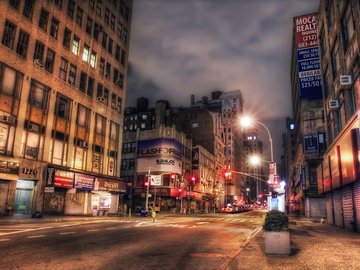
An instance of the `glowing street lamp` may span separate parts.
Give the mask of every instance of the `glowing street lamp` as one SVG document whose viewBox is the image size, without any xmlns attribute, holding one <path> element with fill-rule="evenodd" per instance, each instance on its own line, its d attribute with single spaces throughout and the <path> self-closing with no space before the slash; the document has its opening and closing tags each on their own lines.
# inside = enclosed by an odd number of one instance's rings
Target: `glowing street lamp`
<svg viewBox="0 0 360 270">
<path fill-rule="evenodd" d="M 269 130 L 266 125 L 261 122 L 253 120 L 251 117 L 247 116 L 244 116 L 240 118 L 240 125 L 245 128 L 247 128 L 252 126 L 255 124 L 259 124 L 263 127 L 264 127 L 268 134 L 269 138 L 270 145 L 271 161 L 272 162 L 274 161 L 273 154 L 273 149 L 272 138 Z"/>
</svg>

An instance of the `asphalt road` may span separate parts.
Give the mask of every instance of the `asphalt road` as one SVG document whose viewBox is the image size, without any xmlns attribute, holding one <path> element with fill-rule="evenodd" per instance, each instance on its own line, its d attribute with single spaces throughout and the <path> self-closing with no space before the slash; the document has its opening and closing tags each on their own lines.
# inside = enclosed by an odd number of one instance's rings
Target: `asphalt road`
<svg viewBox="0 0 360 270">
<path fill-rule="evenodd" d="M 8 225 L 0 225 L 0 269 L 137 269 L 168 269 L 190 270 L 205 269 L 224 269 L 238 253 L 241 248 L 261 225 L 263 213 L 255 211 L 245 213 L 237 214 L 219 214 L 195 216 L 163 216 L 154 222 L 147 218 L 113 218 L 98 220 L 89 220 L 69 221 L 57 223 L 39 223 Z"/>
</svg>

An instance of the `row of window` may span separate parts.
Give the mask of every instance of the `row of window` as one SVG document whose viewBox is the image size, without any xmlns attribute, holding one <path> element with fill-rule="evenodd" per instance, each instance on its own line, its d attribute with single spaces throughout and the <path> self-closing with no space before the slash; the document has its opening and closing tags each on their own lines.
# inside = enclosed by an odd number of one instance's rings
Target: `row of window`
<svg viewBox="0 0 360 270">
<path fill-rule="evenodd" d="M 78 86 L 81 91 L 92 97 L 94 92 L 95 80 L 85 72 L 81 71 L 79 82 L 77 82 L 77 66 L 71 63 L 65 58 L 62 57 L 59 69 L 59 77 L 66 82 L 74 86 Z M 35 63 L 45 68 L 48 72 L 53 73 L 55 61 L 55 51 L 48 48 L 40 41 L 36 40 L 33 58 Z M 7 20 L 5 23 L 4 36 L 3 34 L 2 44 L 12 49 L 14 48 L 16 26 Z M 29 35 L 20 28 L 16 52 L 21 56 L 26 57 L 29 40 Z M 96 99 L 109 107 L 110 95 L 109 97 L 110 90 L 98 82 Z M 114 93 L 111 94 L 111 108 L 120 113 L 121 111 L 122 99 Z M 95 65 L 96 59 L 96 53 L 92 51 L 89 57 L 89 48 L 84 46 L 83 60 L 88 62 L 89 60 L 91 66 Z M 117 85 L 121 88 L 123 88 L 124 75 L 116 69 L 114 69 L 113 77 Z M 78 46 L 78 42 L 74 39 L 73 50 L 75 50 Z M 111 66 L 107 65 L 107 72 L 110 72 Z M 45 56 L 45 65 L 43 60 Z"/>
</svg>

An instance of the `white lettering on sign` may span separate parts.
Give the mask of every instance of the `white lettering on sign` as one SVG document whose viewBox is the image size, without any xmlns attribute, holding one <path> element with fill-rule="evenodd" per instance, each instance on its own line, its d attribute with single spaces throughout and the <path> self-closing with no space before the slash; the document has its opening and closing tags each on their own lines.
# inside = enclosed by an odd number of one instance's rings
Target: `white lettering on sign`
<svg viewBox="0 0 360 270">
<path fill-rule="evenodd" d="M 313 16 L 297 18 L 295 24 L 296 22 L 296 32 L 302 32 L 312 30 L 316 30 L 316 17 L 314 14 Z"/>
</svg>

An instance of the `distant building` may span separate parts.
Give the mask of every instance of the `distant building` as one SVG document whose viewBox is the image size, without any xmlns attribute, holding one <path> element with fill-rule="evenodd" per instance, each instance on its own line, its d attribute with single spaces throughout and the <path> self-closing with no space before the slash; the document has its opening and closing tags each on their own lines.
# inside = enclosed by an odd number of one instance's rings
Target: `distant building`
<svg viewBox="0 0 360 270">
<path fill-rule="evenodd" d="M 129 43 L 132 1 L 69 1 L 0 1 L 0 7 L 3 16 L 0 22 L 0 164 L 0 214 L 29 214 L 35 211 L 42 211 L 48 214 L 89 214 L 95 209 L 117 213 L 122 194 L 126 191 L 125 183 L 120 180 L 120 170 L 122 131 Z"/>
</svg>

